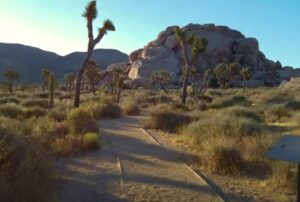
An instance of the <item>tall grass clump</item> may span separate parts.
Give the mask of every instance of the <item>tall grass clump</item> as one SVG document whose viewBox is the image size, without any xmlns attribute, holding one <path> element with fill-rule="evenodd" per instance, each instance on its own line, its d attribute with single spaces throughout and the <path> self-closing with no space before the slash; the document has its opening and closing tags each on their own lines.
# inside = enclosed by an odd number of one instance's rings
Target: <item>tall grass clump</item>
<svg viewBox="0 0 300 202">
<path fill-rule="evenodd" d="M 271 106 L 265 110 L 265 119 L 269 122 L 273 122 L 281 120 L 281 119 L 291 117 L 291 109 L 290 109 L 284 104 L 276 104 Z"/>
<path fill-rule="evenodd" d="M 238 105 L 247 105 L 248 103 L 247 99 L 243 96 L 239 95 L 233 95 L 235 96 L 223 97 L 217 98 L 213 100 L 211 104 L 211 108 L 219 109 L 231 106 Z"/>
<path fill-rule="evenodd" d="M 24 110 L 24 116 L 25 118 L 36 117 L 41 117 L 46 115 L 47 114 L 47 110 L 45 110 L 45 109 L 38 106 L 34 106 L 36 107 L 31 107 Z"/>
<path fill-rule="evenodd" d="M 44 99 L 25 99 L 25 100 L 21 102 L 21 105 L 25 107 L 31 107 L 38 106 L 42 108 L 48 108 L 49 106 L 48 100 Z"/>
<path fill-rule="evenodd" d="M 121 116 L 122 114 L 122 110 L 119 105 L 114 103 L 110 103 L 100 102 L 101 103 L 90 104 L 84 105 L 84 107 L 95 119 L 110 118 L 117 118 Z"/>
<path fill-rule="evenodd" d="M 241 174 L 244 165 L 244 161 L 240 152 L 240 151 L 232 147 L 219 146 L 215 146 L 212 150 L 209 159 L 209 169 L 213 172 L 219 173 L 222 174 L 230 174 L 237 175 Z"/>
<path fill-rule="evenodd" d="M 69 112 L 68 117 L 68 121 L 70 125 L 70 133 L 73 135 L 82 135 L 89 132 L 98 132 L 98 128 L 96 120 L 94 118 L 86 109 L 82 108 L 77 108 L 79 109 L 74 109 Z"/>
<path fill-rule="evenodd" d="M 134 100 L 128 100 L 122 105 L 122 109 L 124 113 L 124 114 L 129 115 L 139 115 L 141 111 L 139 106 L 137 102 Z"/>
<path fill-rule="evenodd" d="M 12 118 L 22 118 L 23 116 L 23 108 L 15 104 L 6 104 L 1 106 L 0 107 L 0 116 L 4 116 Z"/>
<path fill-rule="evenodd" d="M 159 109 L 159 107 L 156 107 L 150 111 L 150 118 L 144 122 L 144 127 L 147 128 L 155 129 L 164 131 L 169 132 L 175 132 L 181 127 L 191 122 L 192 118 L 188 115 L 181 113 L 177 113 L 167 108 L 163 108 Z"/>
<path fill-rule="evenodd" d="M 6 201 L 15 202 L 22 201 L 26 202 L 37 201 L 42 201 L 49 202 L 54 201 L 55 180 L 54 179 L 52 167 L 49 158 L 41 151 L 36 149 L 35 145 L 30 145 L 26 142 L 18 135 L 12 133 L 0 127 L 0 197 L 1 201 Z"/>
</svg>

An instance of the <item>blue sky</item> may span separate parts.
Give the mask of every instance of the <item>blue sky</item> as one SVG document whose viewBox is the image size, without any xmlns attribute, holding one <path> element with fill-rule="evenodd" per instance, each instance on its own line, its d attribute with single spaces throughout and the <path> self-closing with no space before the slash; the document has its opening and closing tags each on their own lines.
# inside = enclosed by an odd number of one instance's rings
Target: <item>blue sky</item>
<svg viewBox="0 0 300 202">
<path fill-rule="evenodd" d="M 114 48 L 129 53 L 145 45 L 156 38 L 158 33 L 168 26 L 177 25 L 183 26 L 189 23 L 214 23 L 218 25 L 225 25 L 238 30 L 248 37 L 256 37 L 260 43 L 260 48 L 271 60 L 280 60 L 283 65 L 289 65 L 300 68 L 300 59 L 298 50 L 300 46 L 300 23 L 299 16 L 300 0 L 98 0 L 99 17 L 95 22 L 95 27 L 100 27 L 103 20 L 108 18 L 112 20 L 117 28 L 116 32 L 107 35 L 97 48 Z M 38 47 L 64 55 L 74 51 L 82 51 L 86 49 L 87 38 L 85 24 L 85 20 L 80 16 L 88 0 L 0 0 L 0 42 L 21 43 Z"/>
</svg>

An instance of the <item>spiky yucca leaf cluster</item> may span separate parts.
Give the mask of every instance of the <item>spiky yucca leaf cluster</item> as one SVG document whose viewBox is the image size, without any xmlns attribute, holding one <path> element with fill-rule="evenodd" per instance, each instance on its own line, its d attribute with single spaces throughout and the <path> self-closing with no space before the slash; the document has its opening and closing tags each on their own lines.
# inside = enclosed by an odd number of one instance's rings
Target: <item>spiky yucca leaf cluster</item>
<svg viewBox="0 0 300 202">
<path fill-rule="evenodd" d="M 83 17 L 84 17 L 89 21 L 90 21 L 94 20 L 97 16 L 97 11 L 96 4 L 97 4 L 96 0 L 94 0 L 89 3 L 88 4 L 85 8 L 85 12 L 83 13 Z"/>
</svg>

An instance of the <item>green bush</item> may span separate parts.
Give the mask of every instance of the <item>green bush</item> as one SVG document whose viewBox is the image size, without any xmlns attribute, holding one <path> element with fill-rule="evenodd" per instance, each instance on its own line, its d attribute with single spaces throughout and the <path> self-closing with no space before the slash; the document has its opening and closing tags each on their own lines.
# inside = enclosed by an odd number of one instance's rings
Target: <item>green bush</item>
<svg viewBox="0 0 300 202">
<path fill-rule="evenodd" d="M 52 119 L 58 122 L 59 122 L 63 121 L 67 119 L 67 115 L 65 111 L 62 109 L 54 109 L 50 111 L 47 116 L 48 116 L 48 118 Z"/>
<path fill-rule="evenodd" d="M 122 112 L 122 110 L 119 105 L 118 105 L 114 103 L 101 103 L 97 104 L 90 104 L 86 106 L 85 105 L 86 110 L 90 112 L 93 116 L 95 119 L 110 118 L 117 118 L 121 116 Z"/>
<path fill-rule="evenodd" d="M 210 114 L 206 113 L 206 117 L 201 119 L 201 118 L 197 121 L 191 123 L 184 128 L 181 132 L 185 135 L 189 136 L 200 142 L 204 139 L 208 137 L 232 137 L 239 138 L 249 136 L 257 136 L 261 135 L 264 131 L 262 125 L 256 121 L 252 119 L 243 117 L 239 117 L 227 115 L 221 112 L 217 114 Z"/>
<path fill-rule="evenodd" d="M 34 96 L 35 97 L 46 99 L 47 99 L 49 95 L 48 92 L 44 92 L 40 93 L 35 93 Z"/>
<path fill-rule="evenodd" d="M 31 107 L 38 106 L 42 108 L 48 108 L 49 106 L 48 100 L 44 99 L 27 99 L 21 102 L 21 104 L 22 106 L 27 107 Z"/>
<path fill-rule="evenodd" d="M 210 158 L 208 162 L 209 169 L 213 171 L 214 172 L 222 174 L 228 174 L 239 175 L 243 169 L 243 165 L 244 165 L 242 157 L 240 152 L 237 150 L 233 148 L 228 148 L 220 146 L 215 146 L 211 153 Z"/>
<path fill-rule="evenodd" d="M 273 105 L 265 110 L 265 116 L 266 120 L 272 122 L 277 121 L 283 118 L 291 117 L 291 110 L 283 104 L 275 104 L 277 105 Z"/>
<path fill-rule="evenodd" d="M 236 95 L 234 96 L 218 98 L 214 99 L 211 104 L 211 107 L 217 109 L 223 108 L 236 105 L 247 105 L 248 103 L 245 97 L 244 96 L 240 96 Z"/>
<path fill-rule="evenodd" d="M 296 192 L 297 184 L 297 169 L 295 165 L 289 163 L 283 162 L 279 162 L 275 161 L 277 162 L 272 162 L 272 172 L 270 176 L 270 179 L 272 183 L 272 186 L 276 187 L 280 187 L 280 188 L 284 187 L 285 189 L 293 191 L 294 193 Z"/>
<path fill-rule="evenodd" d="M 247 108 L 242 106 L 233 106 L 235 107 L 231 107 L 227 108 L 223 111 L 225 115 L 232 116 L 246 118 L 252 119 L 256 121 L 261 122 L 262 120 L 262 118 L 256 113 L 254 109 Z"/>
<path fill-rule="evenodd" d="M 85 146 L 88 150 L 92 150 L 97 149 L 101 147 L 101 142 L 98 135 L 96 134 L 98 133 L 86 133 L 83 137 L 83 141 L 85 145 Z"/>
<path fill-rule="evenodd" d="M 2 105 L 3 104 L 10 103 L 19 104 L 20 102 L 21 101 L 17 98 L 13 97 L 2 97 L 4 98 L 0 98 L 0 104 Z"/>
<path fill-rule="evenodd" d="M 129 115 L 139 115 L 141 110 L 140 110 L 139 106 L 136 101 L 131 101 L 129 100 L 123 104 L 122 109 L 123 110 L 124 114 Z"/>
<path fill-rule="evenodd" d="M 70 131 L 72 135 L 82 135 L 89 132 L 98 132 L 98 128 L 97 123 L 93 116 L 83 108 L 78 108 L 70 111 L 68 115 L 68 119 L 70 126 Z"/>
<path fill-rule="evenodd" d="M 41 117 L 46 115 L 47 113 L 48 112 L 44 109 L 38 106 L 33 107 L 29 108 L 28 108 L 24 110 L 24 114 L 25 118 L 34 117 L 32 116 L 37 117 Z"/>
<path fill-rule="evenodd" d="M 15 104 L 7 104 L 0 106 L 0 115 L 12 118 L 21 118 L 23 115 L 23 108 Z"/>
<path fill-rule="evenodd" d="M 176 132 L 180 127 L 189 123 L 193 120 L 192 119 L 189 115 L 172 112 L 171 110 L 162 108 L 163 109 L 152 111 L 150 115 L 150 119 L 149 119 L 144 122 L 144 126 L 145 128 L 149 128 L 156 129 L 168 132 Z"/>
</svg>

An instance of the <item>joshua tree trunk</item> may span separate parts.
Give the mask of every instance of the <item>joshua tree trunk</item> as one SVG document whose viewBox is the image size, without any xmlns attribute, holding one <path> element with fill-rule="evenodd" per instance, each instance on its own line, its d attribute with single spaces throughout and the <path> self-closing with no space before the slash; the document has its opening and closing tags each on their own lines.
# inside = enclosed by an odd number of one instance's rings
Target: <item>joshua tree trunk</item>
<svg viewBox="0 0 300 202">
<path fill-rule="evenodd" d="M 189 66 L 188 62 L 188 58 L 185 46 L 183 45 L 185 44 L 182 44 L 183 56 L 185 64 L 185 66 L 183 78 L 183 85 L 182 100 L 182 104 L 184 105 L 186 104 L 187 90 L 188 80 L 187 82 L 188 72 Z"/>
<path fill-rule="evenodd" d="M 80 69 L 77 74 L 76 78 L 75 93 L 74 103 L 74 107 L 77 108 L 80 106 L 80 97 L 81 83 L 84 72 L 85 72 L 89 62 L 91 60 L 93 51 L 96 44 L 100 42 L 100 41 L 103 37 L 105 33 L 104 31 L 100 32 L 98 36 L 94 40 L 92 21 L 88 21 L 87 24 L 89 41 L 88 46 L 88 50 L 83 63 L 82 64 Z"/>
<path fill-rule="evenodd" d="M 92 80 L 92 92 L 94 96 L 95 94 L 95 83 L 93 78 Z"/>
<path fill-rule="evenodd" d="M 247 82 L 246 84 L 246 79 L 244 77 L 243 88 L 243 92 L 246 92 L 246 88 Z"/>
<path fill-rule="evenodd" d="M 168 93 L 168 91 L 164 85 L 163 82 L 159 82 L 159 83 L 161 87 L 161 90 L 162 88 L 164 92 L 167 93 Z"/>
</svg>

